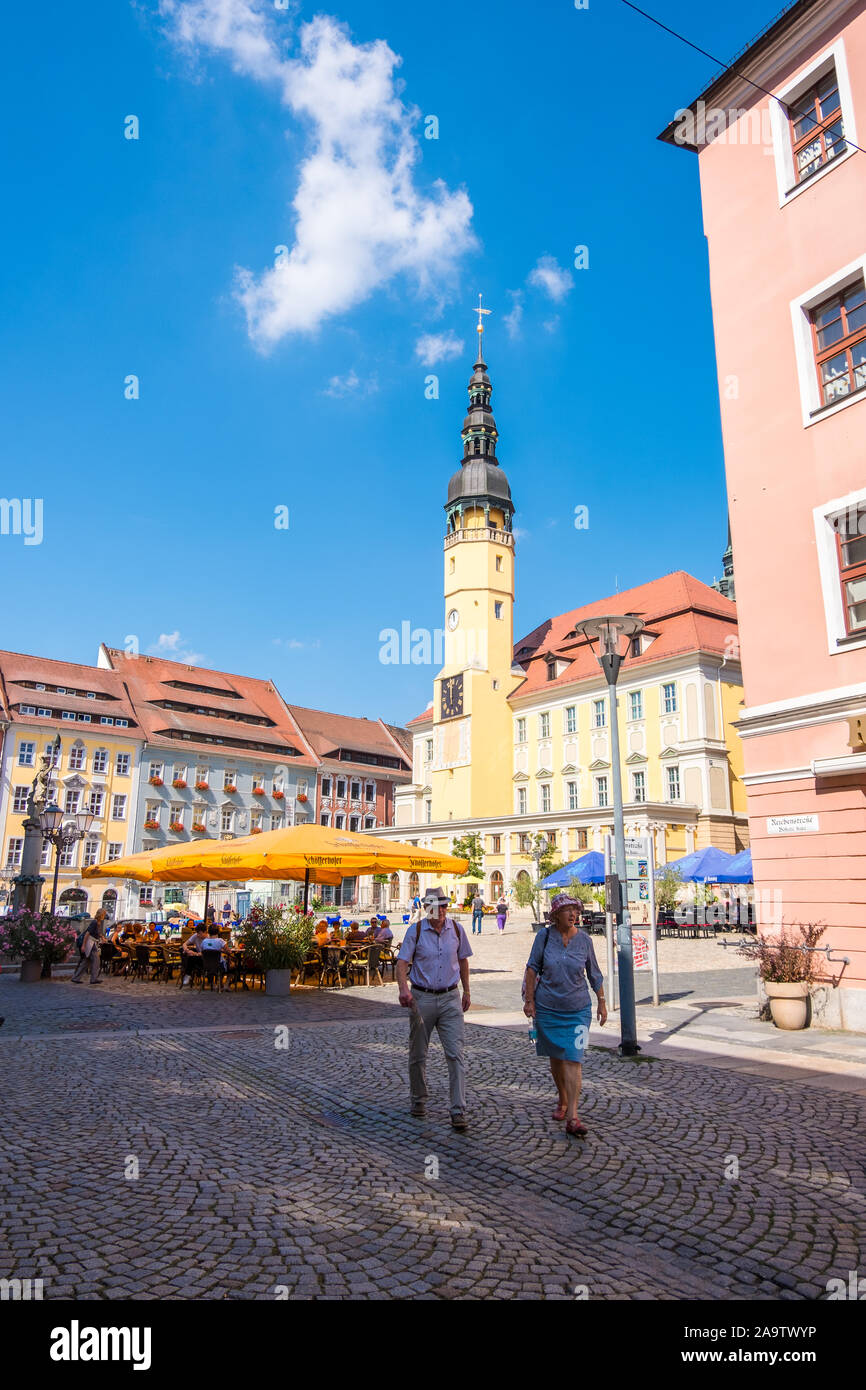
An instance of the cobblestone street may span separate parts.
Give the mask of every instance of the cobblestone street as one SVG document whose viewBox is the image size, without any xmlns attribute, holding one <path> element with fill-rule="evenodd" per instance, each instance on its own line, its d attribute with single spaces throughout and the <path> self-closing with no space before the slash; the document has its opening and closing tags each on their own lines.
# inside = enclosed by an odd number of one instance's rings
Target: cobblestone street
<svg viewBox="0 0 866 1390">
<path fill-rule="evenodd" d="M 0 1185 L 3 1237 L 0 1276 L 43 1279 L 48 1299 L 329 1297 L 574 1298 L 584 1288 L 589 1299 L 815 1299 L 826 1294 L 826 1280 L 865 1266 L 864 1098 L 797 1082 L 784 1067 L 756 1076 L 735 1067 L 648 1057 L 629 1063 L 595 1046 L 588 1055 L 582 1111 L 590 1137 L 575 1142 L 551 1118 L 551 1082 L 521 1028 L 498 1027 L 491 1015 L 468 1028 L 471 1130 L 458 1136 L 448 1126 L 444 1065 L 437 1041 L 431 1046 L 431 1107 L 426 1121 L 408 1116 L 405 1018 L 392 987 L 342 993 L 306 990 L 283 1000 L 253 994 L 189 995 L 168 987 L 111 979 L 95 990 L 58 980 L 27 987 L 5 975 L 0 982 L 5 1125 Z M 518 977 L 504 960 L 472 983 L 481 1019 L 498 976 Z M 93 1176 L 97 1196 L 81 1199 L 82 1176 Z"/>
</svg>

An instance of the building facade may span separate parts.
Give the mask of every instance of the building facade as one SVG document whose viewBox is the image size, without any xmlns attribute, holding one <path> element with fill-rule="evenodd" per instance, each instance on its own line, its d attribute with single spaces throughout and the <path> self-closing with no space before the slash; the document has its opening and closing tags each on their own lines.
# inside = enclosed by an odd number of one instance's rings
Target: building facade
<svg viewBox="0 0 866 1390">
<path fill-rule="evenodd" d="M 89 865 L 121 857 L 135 848 L 135 811 L 138 795 L 143 736 L 138 717 L 121 679 L 114 673 L 93 667 L 0 651 L 0 682 L 6 728 L 0 765 L 0 822 L 3 838 L 4 894 L 8 894 L 22 861 L 28 795 L 46 750 L 60 738 L 59 753 L 55 753 L 49 794 L 69 817 L 86 810 L 95 816 L 89 834 L 60 852 L 58 875 L 58 906 L 65 911 L 91 911 L 104 906 L 112 916 L 123 910 L 124 885 L 121 880 L 83 881 L 82 870 Z M 56 851 L 46 842 L 42 851 L 43 904 L 50 904 Z"/>
<path fill-rule="evenodd" d="M 783 923 L 824 922 L 834 956 L 850 958 L 829 968 L 838 985 L 823 992 L 819 1015 L 830 1025 L 866 1030 L 866 363 L 866 157 L 858 147 L 866 130 L 866 5 L 848 0 L 798 0 L 744 51 L 735 64 L 671 122 L 660 138 L 697 153 L 710 277 L 746 700 L 736 726 L 742 736 L 755 881 L 765 902 L 781 901 Z"/>
<path fill-rule="evenodd" d="M 445 664 L 435 678 L 432 705 L 411 723 L 413 781 L 396 792 L 396 820 L 402 839 L 447 852 L 455 839 L 471 831 L 481 834 L 485 896 L 490 900 L 510 891 L 521 873 L 535 877 L 535 852 L 542 834 L 566 863 L 587 849 L 602 848 L 605 834 L 613 831 L 613 791 L 606 683 L 587 641 L 574 630 L 579 620 L 609 611 L 637 612 L 646 624 L 624 661 L 617 693 L 627 833 L 652 835 L 659 863 L 710 843 L 734 852 L 748 843 L 739 736 L 733 730 L 742 698 L 735 603 L 682 571 L 546 620 L 515 645 L 513 633 L 515 582 L 512 492 L 496 456 L 498 435 L 491 410 L 491 386 L 481 353 L 469 385 L 470 409 L 463 426 L 463 461 L 448 485 L 444 548 Z M 400 888 L 403 902 L 427 884 L 407 878 Z"/>
<path fill-rule="evenodd" d="M 132 831 L 135 850 L 146 850 L 199 838 L 230 839 L 311 821 L 317 797 L 317 758 L 272 683 L 143 655 L 134 656 L 103 645 L 99 654 L 99 668 L 116 672 L 129 692 L 142 729 L 141 769 Z M 130 911 L 172 901 L 180 894 L 168 885 L 129 885 Z"/>
</svg>

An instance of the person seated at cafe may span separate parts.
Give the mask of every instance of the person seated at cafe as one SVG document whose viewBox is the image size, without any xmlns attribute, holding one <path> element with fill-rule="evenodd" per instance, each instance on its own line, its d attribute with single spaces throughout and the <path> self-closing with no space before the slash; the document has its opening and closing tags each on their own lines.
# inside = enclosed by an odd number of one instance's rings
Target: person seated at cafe
<svg viewBox="0 0 866 1390">
<path fill-rule="evenodd" d="M 205 929 L 204 924 L 199 924 L 185 942 L 182 947 L 182 969 L 181 988 L 186 984 L 191 983 L 192 976 L 199 973 L 201 969 L 202 946 L 209 933 L 209 929 Z"/>
<path fill-rule="evenodd" d="M 357 947 L 368 943 L 365 933 L 362 932 L 357 921 L 350 922 L 350 929 L 345 938 L 345 945 L 352 947 Z"/>
<path fill-rule="evenodd" d="M 343 938 L 340 925 L 336 923 L 331 929 L 328 936 L 328 945 L 343 945 Z"/>
<path fill-rule="evenodd" d="M 200 949 L 202 954 L 213 951 L 220 953 L 221 966 L 222 972 L 226 971 L 226 963 L 225 950 L 228 944 L 214 924 L 209 929 L 208 933 L 202 941 Z"/>
<path fill-rule="evenodd" d="M 375 915 L 369 922 L 364 924 L 367 928 L 364 934 L 365 942 L 370 943 L 375 941 L 376 933 L 378 929 L 378 920 Z"/>
<path fill-rule="evenodd" d="M 376 943 L 381 945 L 390 946 L 393 940 L 393 934 L 387 917 L 379 917 L 376 934 L 374 939 Z"/>
<path fill-rule="evenodd" d="M 143 944 L 154 944 L 160 942 L 160 934 L 155 924 L 152 921 L 147 927 L 142 938 Z"/>
<path fill-rule="evenodd" d="M 314 933 L 314 941 L 319 948 L 328 943 L 328 923 L 323 919 L 317 923 Z"/>
</svg>

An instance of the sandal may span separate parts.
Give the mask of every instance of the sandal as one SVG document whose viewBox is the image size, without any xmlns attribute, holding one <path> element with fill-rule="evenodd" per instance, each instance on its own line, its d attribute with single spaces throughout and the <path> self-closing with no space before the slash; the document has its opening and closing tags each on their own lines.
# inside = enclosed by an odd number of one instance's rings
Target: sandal
<svg viewBox="0 0 866 1390">
<path fill-rule="evenodd" d="M 566 1111 L 566 1106 L 559 1104 L 552 1112 L 552 1118 L 557 1121 L 561 1121 L 565 1119 Z"/>
<path fill-rule="evenodd" d="M 578 1137 L 585 1137 L 588 1133 L 587 1128 L 576 1118 L 566 1121 L 566 1133 Z"/>
</svg>

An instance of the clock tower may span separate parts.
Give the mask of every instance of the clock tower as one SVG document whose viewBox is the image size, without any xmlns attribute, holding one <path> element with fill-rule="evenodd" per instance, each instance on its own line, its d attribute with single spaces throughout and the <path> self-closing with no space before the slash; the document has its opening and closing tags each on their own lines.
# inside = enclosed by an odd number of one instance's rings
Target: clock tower
<svg viewBox="0 0 866 1390">
<path fill-rule="evenodd" d="M 469 385 L 469 408 L 462 428 L 463 452 L 460 467 L 450 479 L 445 507 L 444 572 L 445 621 L 444 666 L 435 679 L 433 715 L 432 821 L 447 822 L 500 814 L 512 801 L 513 727 L 508 698 L 525 677 L 523 671 L 513 665 L 514 543 L 512 520 L 514 511 L 509 484 L 497 458 L 498 433 L 491 409 L 491 385 L 483 355 L 483 311 L 479 303 L 478 355 Z"/>
</svg>

